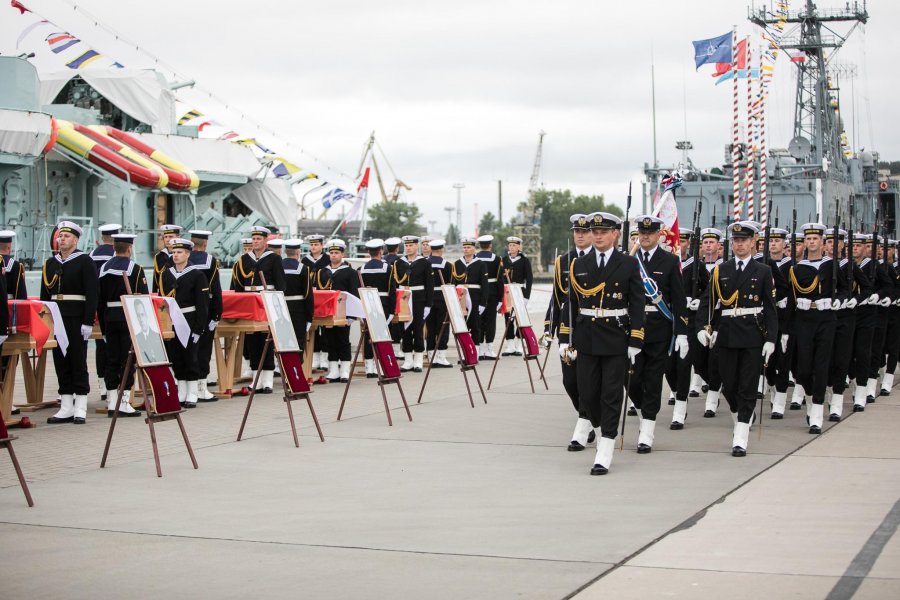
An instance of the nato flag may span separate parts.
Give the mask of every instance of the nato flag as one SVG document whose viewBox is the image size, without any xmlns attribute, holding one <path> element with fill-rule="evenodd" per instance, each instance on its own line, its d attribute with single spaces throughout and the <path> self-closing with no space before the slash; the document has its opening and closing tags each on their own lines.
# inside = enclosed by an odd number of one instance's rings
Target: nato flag
<svg viewBox="0 0 900 600">
<path fill-rule="evenodd" d="M 696 41 L 691 42 L 694 46 L 695 60 L 695 68 L 708 63 L 732 63 L 732 31 L 723 35 L 714 38 Z"/>
</svg>

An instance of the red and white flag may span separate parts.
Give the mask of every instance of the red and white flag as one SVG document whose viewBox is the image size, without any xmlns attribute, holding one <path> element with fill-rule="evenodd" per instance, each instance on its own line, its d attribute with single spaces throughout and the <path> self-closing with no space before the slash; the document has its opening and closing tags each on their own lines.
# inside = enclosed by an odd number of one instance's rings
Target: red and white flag
<svg viewBox="0 0 900 600">
<path fill-rule="evenodd" d="M 663 238 L 660 243 L 680 258 L 680 235 L 677 206 L 675 196 L 675 190 L 682 185 L 682 178 L 676 173 L 662 179 L 661 183 L 664 187 L 661 196 L 658 192 L 652 214 L 665 221 L 662 230 Z"/>
</svg>

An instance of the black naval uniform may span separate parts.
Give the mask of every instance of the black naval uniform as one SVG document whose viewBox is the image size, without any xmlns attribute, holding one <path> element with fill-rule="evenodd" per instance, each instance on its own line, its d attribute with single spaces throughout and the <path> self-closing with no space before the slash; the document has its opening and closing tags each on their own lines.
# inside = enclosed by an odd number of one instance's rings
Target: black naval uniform
<svg viewBox="0 0 900 600">
<path fill-rule="evenodd" d="M 776 300 L 776 312 L 778 320 L 779 338 L 788 331 L 788 311 L 787 304 L 791 292 L 788 283 L 788 272 L 793 262 L 790 256 L 786 255 L 775 262 L 772 258 L 769 265 L 772 270 L 775 280 Z M 789 337 L 787 348 L 783 348 L 781 342 L 777 343 L 775 353 L 770 359 L 765 371 L 766 380 L 769 386 L 775 389 L 776 393 L 785 394 L 789 386 L 793 352 L 793 345 Z"/>
<path fill-rule="evenodd" d="M 198 343 L 198 362 L 200 374 L 199 379 L 204 380 L 209 376 L 214 340 L 214 331 L 209 331 L 209 322 L 214 320 L 217 324 L 221 319 L 223 307 L 221 281 L 219 275 L 220 264 L 218 259 L 204 251 L 192 250 L 188 260 L 188 266 L 192 266 L 206 277 L 207 283 L 205 287 L 208 297 L 208 319 L 203 325 L 203 332 Z"/>
<path fill-rule="evenodd" d="M 282 260 L 285 277 L 285 287 L 284 294 L 289 314 L 302 356 L 305 348 L 307 325 L 312 323 L 314 312 L 314 293 L 309 268 L 299 260 L 294 258 L 286 258 Z"/>
<path fill-rule="evenodd" d="M 857 322 L 857 315 L 861 308 L 858 303 L 866 298 L 870 297 L 872 292 L 871 283 L 868 278 L 856 263 L 844 258 L 840 260 L 839 277 L 845 282 L 852 282 L 852 290 L 849 286 L 838 295 L 838 300 L 843 302 L 852 298 L 857 301 L 857 305 L 854 309 L 846 308 L 836 311 L 836 321 L 832 355 L 832 362 L 828 378 L 828 385 L 831 389 L 833 394 L 843 394 L 847 387 L 847 379 L 850 370 L 854 347 L 851 342 L 855 334 Z"/>
<path fill-rule="evenodd" d="M 402 341 L 404 331 L 404 323 L 392 322 L 389 327 L 392 338 L 392 342 L 399 345 Z M 391 277 L 393 277 L 393 272 L 395 264 L 399 259 L 401 257 L 395 252 L 389 252 L 385 254 L 383 259 L 390 269 Z"/>
<path fill-rule="evenodd" d="M 101 244 L 93 249 L 90 254 L 95 266 L 98 276 L 103 265 L 115 255 L 113 244 Z M 105 379 L 105 375 L 107 368 L 107 343 L 103 338 L 95 340 L 95 366 L 98 377 Z M 101 399 L 105 399 L 104 395 Z"/>
<path fill-rule="evenodd" d="M 308 253 L 300 258 L 301 263 L 306 266 L 312 286 L 315 287 L 316 279 L 318 272 L 329 265 L 330 261 L 328 253 L 323 251 L 317 259 Z M 315 352 L 326 352 L 327 348 L 324 336 L 324 328 L 317 327 L 314 333 L 313 346 Z"/>
<path fill-rule="evenodd" d="M 718 352 L 715 346 L 708 348 L 698 343 L 694 348 L 696 351 L 693 360 L 694 371 L 706 382 L 708 389 L 714 392 L 721 391 L 722 383 L 719 371 Z M 713 270 L 724 262 L 719 258 L 713 264 L 701 260 L 701 266 L 705 267 L 710 278 Z M 697 328 L 708 321 L 708 316 L 700 312 L 698 307 L 697 316 Z M 707 401 L 705 416 L 714 417 L 716 409 L 710 406 Z"/>
<path fill-rule="evenodd" d="M 407 328 L 405 323 L 402 338 L 402 352 L 424 352 L 425 348 L 424 333 L 424 313 L 426 308 L 430 310 L 433 303 L 434 289 L 433 270 L 428 259 L 423 256 L 419 255 L 411 261 L 404 255 L 394 263 L 391 285 L 392 295 L 396 295 L 395 289 L 409 289 L 412 293 L 412 319 Z"/>
<path fill-rule="evenodd" d="M 876 323 L 873 333 L 872 347 L 869 374 L 869 379 L 877 379 L 881 368 L 886 365 L 885 354 L 886 336 L 889 322 L 891 306 L 884 307 L 879 304 L 875 310 L 876 318 Z M 892 300 L 896 297 L 893 278 L 888 264 L 884 260 L 879 259 L 875 268 L 876 275 L 873 279 L 875 291 L 879 296 L 879 303 L 886 299 Z M 875 390 L 876 395 L 879 390 Z"/>
<path fill-rule="evenodd" d="M 428 259 L 433 270 L 433 281 L 435 288 L 433 299 L 432 309 L 426 321 L 427 337 L 426 346 L 429 351 L 435 349 L 446 350 L 448 345 L 450 326 L 445 327 L 440 339 L 437 339 L 447 315 L 447 306 L 440 286 L 444 284 L 451 284 L 453 280 L 452 271 L 452 264 L 445 259 L 432 254 Z"/>
<path fill-rule="evenodd" d="M 242 255 L 234 268 L 231 289 L 238 292 L 259 292 L 265 290 L 285 291 L 285 276 L 281 257 L 273 252 L 266 250 L 258 257 L 251 251 Z M 251 369 L 256 372 L 262 360 L 262 369 L 268 371 L 274 370 L 274 354 L 271 347 L 264 357 L 263 352 L 268 333 L 262 332 L 246 335 L 245 340 Z M 266 284 L 263 286 L 261 274 L 265 276 Z"/>
<path fill-rule="evenodd" d="M 471 308 L 466 320 L 469 331 L 476 346 L 481 343 L 483 336 L 481 329 L 481 314 L 486 311 L 485 295 L 488 287 L 488 277 L 484 262 L 474 258 L 471 262 L 467 263 L 460 257 L 452 266 L 452 273 L 453 283 L 457 285 L 464 285 L 468 292 L 471 303 Z"/>
<path fill-rule="evenodd" d="M 2 260 L 6 292 L 9 299 L 14 299 L 23 300 L 27 299 L 27 288 L 25 280 L 25 269 L 23 264 L 9 255 L 3 255 Z"/>
<path fill-rule="evenodd" d="M 492 346 L 495 337 L 496 329 L 497 311 L 503 296 L 504 289 L 503 268 L 501 258 L 489 250 L 483 250 L 476 253 L 475 258 L 480 261 L 484 262 L 486 268 L 488 288 L 483 292 L 484 298 L 485 310 L 480 316 L 480 340 Z"/>
<path fill-rule="evenodd" d="M 896 306 L 896 301 L 900 296 L 900 270 L 897 263 L 889 264 L 889 272 L 893 285 L 892 305 L 888 308 L 888 323 L 885 340 L 884 353 L 886 357 L 885 375 L 893 374 L 895 372 L 900 354 L 900 307 Z M 885 385 L 883 382 L 881 395 L 885 395 Z"/>
<path fill-rule="evenodd" d="M 153 273 L 153 279 L 151 283 L 152 291 L 159 293 L 158 285 L 159 277 L 163 270 L 172 265 L 171 255 L 167 249 L 168 248 L 163 248 L 154 256 L 153 263 L 154 270 Z"/>
<path fill-rule="evenodd" d="M 593 427 L 601 429 L 601 437 L 611 439 L 616 438 L 622 405 L 626 370 L 629 366 L 628 347 L 641 348 L 644 338 L 645 299 L 637 259 L 612 248 L 606 261 L 606 253 L 591 252 L 570 262 L 568 300 L 572 305 L 572 317 L 575 323 L 570 323 L 568 309 L 561 312 L 559 344 L 570 343 L 578 353 L 575 362 L 581 411 L 585 412 Z M 602 268 L 597 264 L 602 253 L 604 264 Z"/>
<path fill-rule="evenodd" d="M 173 265 L 162 272 L 158 280 L 160 295 L 174 297 L 176 302 L 180 307 L 189 326 L 191 334 L 186 347 L 181 344 L 180 340 L 176 337 L 166 342 L 167 352 L 176 380 L 192 381 L 200 379 L 201 370 L 198 357 L 198 344 L 195 340 L 206 330 L 209 319 L 209 301 L 208 282 L 203 270 L 193 265 L 188 265 L 179 273 Z"/>
<path fill-rule="evenodd" d="M 370 258 L 359 270 L 364 287 L 369 287 L 378 289 L 383 311 L 386 318 L 395 313 L 396 295 L 392 290 L 390 283 L 392 269 L 384 260 L 376 258 Z M 368 329 L 363 350 L 365 359 L 373 359 L 374 355 L 369 340 Z"/>
<path fill-rule="evenodd" d="M 522 284 L 523 295 L 526 300 L 530 298 L 533 279 L 532 267 L 529 258 L 520 252 L 516 257 L 512 257 L 508 254 L 502 258 L 503 280 L 505 283 L 508 277 L 509 283 L 517 283 Z M 516 338 L 515 324 L 507 323 L 505 335 L 505 339 L 512 339 Z M 510 313 L 507 313 L 506 321 L 510 321 Z"/>
<path fill-rule="evenodd" d="M 355 296 L 359 296 L 359 282 L 357 273 L 346 261 L 336 268 L 329 266 L 319 270 L 317 277 L 317 288 L 321 290 L 345 291 Z M 328 350 L 328 362 L 351 361 L 350 324 L 343 326 L 335 326 L 325 328 L 324 336 Z"/>
<path fill-rule="evenodd" d="M 859 271 L 865 279 L 867 286 L 865 292 L 860 295 L 860 303 L 855 310 L 855 324 L 850 364 L 848 370 L 850 378 L 856 381 L 857 389 L 866 388 L 870 373 L 873 338 L 877 322 L 877 306 L 869 304 L 860 304 L 864 301 L 869 299 L 873 293 L 879 292 L 875 286 L 879 284 L 871 278 L 878 276 L 873 268 L 871 259 L 867 256 L 858 265 Z M 865 403 L 865 398 L 862 399 L 862 407 Z"/>
<path fill-rule="evenodd" d="M 694 358 L 698 352 L 697 348 L 701 346 L 694 335 L 688 335 L 689 353 L 683 360 L 678 352 L 672 352 L 666 372 L 666 379 L 670 388 L 675 394 L 676 400 L 687 401 L 690 387 L 691 371 Z M 702 263 L 695 262 L 695 258 L 691 256 L 681 262 L 681 269 L 682 285 L 686 296 L 693 293 L 695 272 L 697 281 L 697 301 L 709 282 L 709 273 Z M 686 313 L 687 323 L 687 331 L 692 332 L 696 330 L 696 319 L 697 311 L 687 309 Z"/>
<path fill-rule="evenodd" d="M 121 296 L 128 294 L 123 277 L 123 274 L 128 278 L 132 294 L 148 294 L 148 285 L 143 268 L 128 257 L 115 255 L 100 267 L 97 315 L 107 350 L 105 369 L 102 373 L 108 393 L 115 393 L 124 375 L 125 379 L 124 390 L 130 390 L 133 385 L 134 375 L 134 363 L 128 374 L 124 373 L 126 360 L 132 344 L 122 303 Z"/>
<path fill-rule="evenodd" d="M 42 301 L 55 301 L 58 305 L 69 344 L 65 356 L 59 347 L 53 349 L 54 364 L 59 384 L 59 395 L 87 395 L 90 389 L 87 361 L 87 341 L 82 337 L 81 325 L 93 327 L 97 308 L 98 290 L 98 280 L 94 262 L 89 255 L 75 249 L 65 260 L 60 254 L 56 254 L 44 263 L 40 296 Z"/>
</svg>

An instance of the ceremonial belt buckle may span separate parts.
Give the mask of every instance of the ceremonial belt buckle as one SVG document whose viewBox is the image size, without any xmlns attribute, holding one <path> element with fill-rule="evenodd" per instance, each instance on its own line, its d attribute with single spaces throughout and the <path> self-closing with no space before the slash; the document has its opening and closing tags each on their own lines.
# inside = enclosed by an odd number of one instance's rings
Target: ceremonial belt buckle
<svg viewBox="0 0 900 600">
<path fill-rule="evenodd" d="M 480 289 L 480 284 L 464 284 L 464 287 L 468 289 Z"/>
<path fill-rule="evenodd" d="M 304 300 L 306 297 L 303 295 L 294 295 L 292 296 L 285 296 L 285 300 L 288 301 Z"/>
<path fill-rule="evenodd" d="M 416 286 L 404 286 L 403 290 L 404 289 L 411 291 L 421 291 L 425 289 L 425 285 L 418 285 Z"/>
</svg>

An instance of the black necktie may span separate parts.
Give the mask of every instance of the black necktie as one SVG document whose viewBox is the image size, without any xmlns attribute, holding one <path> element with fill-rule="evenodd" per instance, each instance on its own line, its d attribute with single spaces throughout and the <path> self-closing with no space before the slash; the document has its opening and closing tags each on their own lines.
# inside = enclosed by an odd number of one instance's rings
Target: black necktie
<svg viewBox="0 0 900 600">
<path fill-rule="evenodd" d="M 649 261 L 649 253 L 648 251 L 644 251 L 643 255 L 644 257 L 644 262 L 646 265 Z"/>
<path fill-rule="evenodd" d="M 742 261 L 738 261 L 737 266 L 737 270 L 738 274 L 742 273 L 743 267 L 743 263 Z"/>
<path fill-rule="evenodd" d="M 583 250 L 579 250 L 578 253 L 578 257 L 580 257 L 584 256 L 584 252 Z"/>
<path fill-rule="evenodd" d="M 599 270 L 601 270 L 602 271 L 605 265 L 605 255 L 606 254 L 602 253 L 600 255 Z"/>
</svg>

